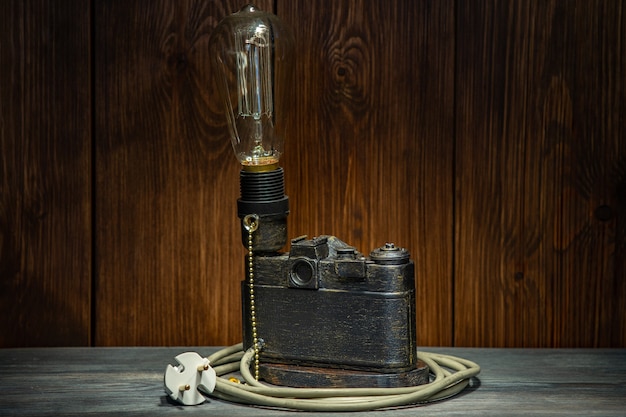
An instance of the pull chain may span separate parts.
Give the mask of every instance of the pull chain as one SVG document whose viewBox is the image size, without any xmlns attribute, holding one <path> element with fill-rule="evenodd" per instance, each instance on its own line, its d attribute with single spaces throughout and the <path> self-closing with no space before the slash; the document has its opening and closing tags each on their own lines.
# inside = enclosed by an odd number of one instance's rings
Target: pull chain
<svg viewBox="0 0 626 417">
<path fill-rule="evenodd" d="M 248 232 L 248 281 L 250 305 L 250 317 L 254 351 L 254 376 L 257 381 L 259 380 L 259 343 L 257 331 L 256 306 L 255 303 L 254 282 L 253 241 L 253 233 L 257 230 L 259 221 L 258 215 L 251 214 L 244 217 L 243 222 L 244 226 Z"/>
</svg>

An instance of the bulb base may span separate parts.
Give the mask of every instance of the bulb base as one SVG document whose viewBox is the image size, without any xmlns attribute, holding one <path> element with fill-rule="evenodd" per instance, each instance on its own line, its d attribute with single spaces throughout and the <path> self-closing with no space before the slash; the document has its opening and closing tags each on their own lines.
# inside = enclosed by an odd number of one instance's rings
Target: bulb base
<svg viewBox="0 0 626 417">
<path fill-rule="evenodd" d="M 278 163 L 278 162 L 263 165 L 257 164 L 242 164 L 242 170 L 248 172 L 268 172 L 276 170 L 279 168 Z"/>
</svg>

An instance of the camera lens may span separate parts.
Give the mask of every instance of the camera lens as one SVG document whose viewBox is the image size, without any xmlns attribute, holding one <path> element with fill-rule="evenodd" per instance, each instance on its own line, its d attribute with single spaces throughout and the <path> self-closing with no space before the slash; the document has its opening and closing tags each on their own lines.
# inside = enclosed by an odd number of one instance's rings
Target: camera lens
<svg viewBox="0 0 626 417">
<path fill-rule="evenodd" d="M 310 288 L 313 281 L 315 277 L 314 271 L 314 267 L 309 261 L 305 260 L 297 260 L 292 266 L 290 274 L 290 279 L 293 285 L 297 287 L 303 287 Z"/>
</svg>

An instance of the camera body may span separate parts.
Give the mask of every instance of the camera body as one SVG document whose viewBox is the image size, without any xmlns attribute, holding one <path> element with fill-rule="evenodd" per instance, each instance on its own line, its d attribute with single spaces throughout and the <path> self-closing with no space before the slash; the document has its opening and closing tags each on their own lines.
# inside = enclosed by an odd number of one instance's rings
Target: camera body
<svg viewBox="0 0 626 417">
<path fill-rule="evenodd" d="M 253 256 L 256 330 L 262 345 L 260 370 L 262 378 L 273 383 L 285 382 L 285 373 L 300 375 L 289 379 L 289 384 L 302 386 L 317 385 L 358 386 L 361 378 L 364 385 L 397 386 L 426 382 L 416 355 L 416 301 L 413 263 L 407 251 L 392 244 L 373 250 L 367 258 L 353 247 L 333 236 L 321 236 L 310 239 L 305 236 L 291 240 L 290 253 L 266 253 Z M 242 281 L 242 290 L 244 346 L 249 349 L 253 344 L 249 281 Z"/>
</svg>

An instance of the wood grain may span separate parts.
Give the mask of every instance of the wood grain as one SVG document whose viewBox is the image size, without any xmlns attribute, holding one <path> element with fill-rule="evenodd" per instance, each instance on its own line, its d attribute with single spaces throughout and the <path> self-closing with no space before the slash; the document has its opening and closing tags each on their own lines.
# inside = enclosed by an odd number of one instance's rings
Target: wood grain
<svg viewBox="0 0 626 417">
<path fill-rule="evenodd" d="M 0 4 L 0 141 L 0 317 L 0 347 L 17 346 L 83 345 L 90 342 L 91 247 L 90 200 L 91 176 L 91 119 L 89 2 L 69 1 L 61 9 L 48 1 L 5 1 Z"/>
<path fill-rule="evenodd" d="M 295 415 L 286 411 L 267 407 L 250 407 L 212 398 L 200 405 L 184 407 L 169 401 L 164 391 L 163 376 L 167 364 L 176 365 L 174 357 L 186 350 L 209 356 L 218 349 L 203 347 L 171 348 L 138 348 L 0 349 L 0 391 L 0 409 L 4 417 L 77 415 L 86 416 L 193 416 L 270 417 Z M 626 391 L 626 349 L 499 349 L 429 348 L 423 350 L 469 359 L 481 365 L 481 373 L 461 395 L 444 400 L 412 407 L 399 407 L 368 412 L 348 413 L 340 415 L 378 417 L 439 416 L 475 416 L 582 415 L 623 416 Z M 339 415 L 334 413 L 306 412 L 307 417 Z M 76 390 L 67 388 L 79 388 L 84 395 L 76 395 Z"/>
<path fill-rule="evenodd" d="M 207 47 L 209 34 L 221 18 L 239 8 L 236 1 L 188 1 L 120 2 L 96 1 L 96 105 L 98 109 L 96 120 L 97 181 L 96 188 L 96 345 L 165 345 L 226 344 L 242 340 L 239 283 L 243 276 L 244 250 L 240 241 L 236 205 L 239 190 L 238 165 L 231 149 L 221 105 L 214 90 Z M 259 7 L 271 10 L 269 2 L 258 2 Z"/>
<path fill-rule="evenodd" d="M 294 104 L 286 110 L 286 150 L 284 160 L 287 192 L 291 199 L 290 232 L 291 236 L 331 234 L 355 246 L 365 254 L 387 242 L 393 242 L 408 249 L 416 263 L 418 302 L 418 344 L 451 344 L 452 229 L 453 89 L 453 1 L 428 3 L 400 1 L 377 2 L 341 1 L 330 2 L 318 0 L 305 2 L 279 2 L 277 14 L 295 28 L 296 41 L 301 45 L 296 56 Z"/>
<path fill-rule="evenodd" d="M 476 346 L 626 346 L 626 76 L 626 13 L 621 0 L 504 0 L 461 1 L 265 0 L 256 5 L 276 13 L 293 27 L 298 42 L 291 99 L 278 109 L 279 129 L 286 135 L 286 151 L 282 161 L 291 208 L 288 236 L 334 234 L 365 253 L 389 241 L 408 249 L 415 261 L 418 298 L 418 344 Z M 235 0 L 185 0 L 64 2 L 11 0 L 0 3 L 0 312 L 0 346 L 105 345 L 225 345 L 241 340 L 240 282 L 244 269 L 236 207 L 239 192 L 238 165 L 231 151 L 224 114 L 214 88 L 207 47 L 208 37 L 219 20 L 242 6 Z"/>
<path fill-rule="evenodd" d="M 624 140 L 624 57 L 626 53 L 626 18 L 621 2 L 512 1 L 508 2 L 486 1 L 478 6 L 460 3 L 458 11 L 457 80 L 456 214 L 455 277 L 455 344 L 460 345 L 503 346 L 624 346 L 626 334 L 624 251 L 624 182 L 626 178 L 626 148 Z"/>
</svg>

